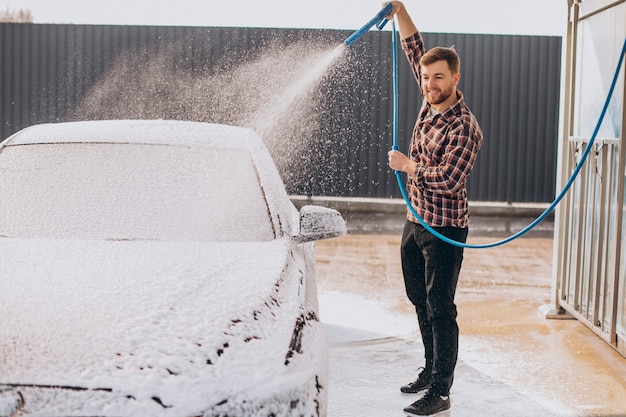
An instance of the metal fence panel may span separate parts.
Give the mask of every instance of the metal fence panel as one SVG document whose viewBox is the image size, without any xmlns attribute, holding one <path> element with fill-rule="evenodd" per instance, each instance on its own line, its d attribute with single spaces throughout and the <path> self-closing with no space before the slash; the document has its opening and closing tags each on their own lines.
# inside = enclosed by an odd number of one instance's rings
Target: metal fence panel
<svg viewBox="0 0 626 417">
<path fill-rule="evenodd" d="M 392 102 L 391 97 L 391 32 L 369 32 L 323 71 L 302 97 L 284 94 L 300 85 L 297 74 L 305 74 L 317 64 L 308 56 L 332 50 L 351 34 L 346 31 L 289 29 L 11 24 L 3 22 L 0 26 L 0 118 L 2 139 L 31 124 L 80 119 L 127 118 L 174 118 L 243 125 L 256 129 L 261 122 L 267 125 L 261 133 L 274 156 L 290 193 L 323 196 L 397 198 L 401 196 L 393 175 L 386 166 L 386 154 L 391 145 Z M 484 130 L 485 141 L 468 185 L 471 201 L 525 202 L 551 202 L 554 195 L 558 123 L 561 38 L 547 37 L 424 33 L 427 46 L 454 45 L 462 59 L 460 88 Z M 420 93 L 404 56 L 399 52 L 400 148 L 406 150 L 420 102 Z"/>
</svg>

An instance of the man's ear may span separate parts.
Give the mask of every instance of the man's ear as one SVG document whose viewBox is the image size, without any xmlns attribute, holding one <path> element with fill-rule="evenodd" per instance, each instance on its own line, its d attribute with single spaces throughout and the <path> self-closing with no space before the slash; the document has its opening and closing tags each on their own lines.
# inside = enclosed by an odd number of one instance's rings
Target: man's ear
<svg viewBox="0 0 626 417">
<path fill-rule="evenodd" d="M 457 86 L 460 80 L 461 74 L 459 73 L 457 73 L 454 77 L 453 79 L 455 87 Z"/>
</svg>

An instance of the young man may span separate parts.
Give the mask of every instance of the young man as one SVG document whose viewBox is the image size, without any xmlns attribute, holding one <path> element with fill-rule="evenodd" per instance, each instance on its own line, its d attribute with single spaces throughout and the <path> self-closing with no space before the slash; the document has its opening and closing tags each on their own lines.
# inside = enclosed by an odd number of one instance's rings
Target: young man
<svg viewBox="0 0 626 417">
<path fill-rule="evenodd" d="M 463 93 L 456 88 L 460 78 L 460 60 L 454 49 L 437 47 L 426 52 L 421 35 L 400 1 L 391 1 L 393 9 L 388 18 L 396 17 L 403 48 L 422 91 L 423 101 L 414 129 L 408 157 L 397 150 L 388 153 L 390 168 L 407 174 L 407 192 L 417 213 L 427 224 L 446 237 L 461 242 L 466 242 L 468 230 L 468 209 L 466 183 L 483 139 L 481 130 L 474 116 L 464 102 Z M 450 394 L 458 353 L 458 339 L 457 312 L 454 298 L 463 256 L 463 249 L 440 240 L 423 227 L 409 210 L 401 242 L 401 260 L 407 296 L 415 307 L 425 352 L 425 366 L 415 381 L 401 387 L 403 393 L 417 393 L 426 389 L 426 394 L 403 410 L 409 415 L 430 415 L 450 408 Z"/>
</svg>

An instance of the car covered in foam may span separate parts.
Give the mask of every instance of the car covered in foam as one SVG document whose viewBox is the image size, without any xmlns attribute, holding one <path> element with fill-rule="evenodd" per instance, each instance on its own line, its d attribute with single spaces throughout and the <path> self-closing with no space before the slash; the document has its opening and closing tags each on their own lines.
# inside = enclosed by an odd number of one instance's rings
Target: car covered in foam
<svg viewBox="0 0 626 417">
<path fill-rule="evenodd" d="M 72 122 L 37 125 L 18 132 L 0 144 L 0 400 L 0 416 L 325 416 L 328 387 L 327 349 L 324 329 L 319 317 L 313 262 L 314 241 L 346 233 L 345 221 L 336 210 L 306 205 L 299 212 L 292 204 L 271 157 L 258 135 L 249 129 L 197 122 L 141 120 Z"/>
</svg>

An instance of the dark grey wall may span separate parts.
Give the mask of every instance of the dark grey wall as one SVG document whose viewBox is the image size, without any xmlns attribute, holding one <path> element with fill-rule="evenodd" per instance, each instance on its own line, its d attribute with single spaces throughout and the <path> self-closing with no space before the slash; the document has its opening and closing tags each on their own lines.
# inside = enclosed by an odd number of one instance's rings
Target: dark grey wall
<svg viewBox="0 0 626 417">
<path fill-rule="evenodd" d="M 129 118 L 174 118 L 243 125 L 259 130 L 273 154 L 290 194 L 359 197 L 400 197 L 395 178 L 386 165 L 386 154 L 391 145 L 392 102 L 391 97 L 391 32 L 370 31 L 317 76 L 305 95 L 288 95 L 318 62 L 310 56 L 331 51 L 352 32 L 343 31 L 284 29 L 4 24 L 0 25 L 0 137 L 4 139 L 21 128 L 38 123 L 83 119 Z M 455 46 L 462 60 L 460 88 L 484 130 L 485 141 L 468 186 L 471 201 L 550 202 L 554 197 L 558 124 L 561 38 L 547 37 L 424 33 L 427 48 L 437 45 Z M 399 52 L 400 149 L 406 149 L 421 98 L 405 58 Z M 287 112 L 273 111 L 282 106 Z"/>
</svg>

